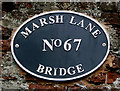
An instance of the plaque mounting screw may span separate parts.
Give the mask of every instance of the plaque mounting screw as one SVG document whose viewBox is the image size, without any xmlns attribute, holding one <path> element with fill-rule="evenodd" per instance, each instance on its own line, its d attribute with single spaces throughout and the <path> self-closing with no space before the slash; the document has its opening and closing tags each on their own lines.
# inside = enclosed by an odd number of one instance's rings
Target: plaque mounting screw
<svg viewBox="0 0 120 91">
<path fill-rule="evenodd" d="M 15 44 L 15 47 L 18 48 L 19 48 L 19 44 Z"/>
<path fill-rule="evenodd" d="M 102 46 L 105 47 L 106 45 L 106 43 L 102 43 Z"/>
</svg>

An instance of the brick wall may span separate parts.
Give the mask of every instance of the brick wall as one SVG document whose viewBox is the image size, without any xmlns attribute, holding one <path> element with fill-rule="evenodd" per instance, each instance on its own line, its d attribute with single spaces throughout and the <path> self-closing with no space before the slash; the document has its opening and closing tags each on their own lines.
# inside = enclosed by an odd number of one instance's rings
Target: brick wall
<svg viewBox="0 0 120 91">
<path fill-rule="evenodd" d="M 99 89 L 103 90 L 103 89 L 107 90 L 110 89 L 115 90 L 120 89 L 119 85 L 120 82 L 115 80 L 119 78 L 120 78 L 120 3 L 118 2 L 95 2 L 97 3 L 89 2 L 83 2 L 75 3 L 77 2 L 68 3 L 62 2 L 64 3 L 58 3 L 50 2 L 52 3 L 39 2 L 29 3 L 15 2 L 17 3 L 11 2 L 11 3 L 6 2 L 2 3 L 2 17 L 1 22 L 2 20 L 0 35 L 3 38 L 0 38 L 0 54 L 2 55 L 0 58 L 0 90 L 23 89 L 21 90 L 28 89 L 32 91 L 36 89 L 43 90 L 43 89 L 50 90 L 56 90 L 54 91 L 61 90 L 68 90 L 72 91 L 78 89 L 84 90 L 85 89 Z M 102 24 L 106 29 L 109 34 L 110 41 L 111 43 L 109 56 L 107 58 L 104 64 L 96 71 L 89 75 L 82 78 L 70 81 L 62 82 L 49 81 L 34 77 L 34 76 L 30 75 L 22 70 L 16 63 L 13 58 L 11 54 L 10 45 L 11 39 L 13 35 L 16 30 L 24 21 L 33 16 L 36 14 L 39 14 L 43 12 L 50 11 L 52 10 L 69 10 L 78 12 L 86 14 L 94 18 Z"/>
</svg>

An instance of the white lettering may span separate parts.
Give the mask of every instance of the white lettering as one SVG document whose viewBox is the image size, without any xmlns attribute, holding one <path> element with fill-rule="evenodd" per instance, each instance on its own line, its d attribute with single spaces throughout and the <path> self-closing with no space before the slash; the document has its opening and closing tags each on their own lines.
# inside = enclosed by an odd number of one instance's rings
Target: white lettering
<svg viewBox="0 0 120 91">
<path fill-rule="evenodd" d="M 30 33 L 31 35 L 32 31 L 27 27 L 25 29 L 25 33 L 23 30 L 21 33 L 25 39 L 26 38 L 29 36 Z"/>
<path fill-rule="evenodd" d="M 76 65 L 76 66 L 78 73 L 80 73 L 84 71 L 84 69 L 82 69 L 82 64 L 78 64 L 80 65 Z"/>
<path fill-rule="evenodd" d="M 63 16 L 62 14 L 59 18 L 59 15 L 56 15 L 56 23 L 63 23 Z M 60 20 L 60 21 L 59 22 L 59 20 Z"/>
<path fill-rule="evenodd" d="M 46 67 L 45 75 L 46 73 L 46 76 L 48 72 L 49 75 L 53 75 L 51 74 L 52 68 L 50 67 Z"/>
<path fill-rule="evenodd" d="M 54 16 L 50 16 L 49 19 L 49 21 L 50 19 L 49 24 L 54 24 L 55 23 Z"/>
<path fill-rule="evenodd" d="M 74 42 L 72 43 L 78 42 L 78 44 L 76 48 L 76 50 L 77 52 L 79 48 L 82 40 L 80 39 L 74 39 Z"/>
<path fill-rule="evenodd" d="M 33 23 L 32 22 L 33 27 L 33 31 L 36 29 L 34 28 L 39 28 L 39 26 L 37 24 Z"/>
<path fill-rule="evenodd" d="M 59 68 L 54 68 L 54 76 L 58 75 L 57 74 L 57 69 Z"/>
<path fill-rule="evenodd" d="M 43 46 L 43 50 L 41 51 L 46 51 L 46 49 L 45 45 L 47 45 L 52 52 L 53 50 L 53 43 L 54 39 L 51 39 L 52 44 L 51 44 L 45 39 L 43 39 L 43 43 L 44 41 Z"/>
<path fill-rule="evenodd" d="M 85 28 L 87 31 L 88 27 L 90 32 L 94 29 L 95 26 L 93 24 L 93 28 L 91 23 L 90 22 L 87 27 Z"/>
<path fill-rule="evenodd" d="M 43 47 L 42 51 L 47 51 L 46 48 L 46 44 L 52 52 L 54 50 L 54 46 L 58 48 L 62 46 L 62 41 L 59 39 L 51 39 L 51 43 L 52 41 L 51 45 L 47 39 L 43 39 Z M 72 44 L 71 43 L 72 39 L 70 39 L 66 40 L 63 44 L 65 45 L 63 47 L 65 51 L 70 51 L 72 48 Z M 75 39 L 74 38 L 73 43 L 77 43 L 76 49 L 74 50 L 78 51 L 81 43 L 82 39 Z"/>
<path fill-rule="evenodd" d="M 84 27 L 84 20 L 82 20 L 77 24 L 78 26 L 81 25 L 81 27 Z"/>
<path fill-rule="evenodd" d="M 43 18 L 39 19 L 42 27 L 43 26 L 46 24 L 47 25 L 49 23 L 46 22 L 46 18 Z"/>
<path fill-rule="evenodd" d="M 93 32 L 92 31 L 92 35 L 95 37 L 93 38 L 97 38 L 97 35 L 100 35 L 101 33 L 98 29 Z"/>
<path fill-rule="evenodd" d="M 54 68 L 46 66 L 46 67 L 43 65 L 39 64 L 39 66 L 37 70 L 36 71 L 42 74 L 50 75 L 57 76 L 64 76 L 68 74 L 69 75 L 73 75 L 77 73 L 80 73 L 84 71 L 84 69 L 82 69 L 82 64 L 77 65 L 75 66 L 71 66 L 67 68 Z M 76 69 L 75 70 L 75 68 L 76 68 Z"/>
<path fill-rule="evenodd" d="M 68 23 L 75 25 L 77 23 L 75 22 L 73 23 L 75 17 L 73 16 L 72 15 L 70 22 Z"/>
<path fill-rule="evenodd" d="M 67 71 L 69 75 L 74 75 L 76 73 L 75 70 L 72 71 L 72 74 L 70 71 L 71 69 L 76 69 L 72 66 L 70 67 L 69 67 Z"/>
<path fill-rule="evenodd" d="M 37 72 L 42 73 L 44 72 L 44 68 L 45 68 L 43 65 L 39 64 L 39 66 L 37 70 Z"/>
<path fill-rule="evenodd" d="M 60 76 L 62 76 L 66 75 L 66 69 L 64 68 L 59 68 L 60 72 Z"/>
<path fill-rule="evenodd" d="M 60 39 L 56 39 L 54 42 L 54 44 L 56 47 L 60 47 L 62 45 L 62 41 Z M 58 40 L 58 45 L 57 43 Z"/>
</svg>

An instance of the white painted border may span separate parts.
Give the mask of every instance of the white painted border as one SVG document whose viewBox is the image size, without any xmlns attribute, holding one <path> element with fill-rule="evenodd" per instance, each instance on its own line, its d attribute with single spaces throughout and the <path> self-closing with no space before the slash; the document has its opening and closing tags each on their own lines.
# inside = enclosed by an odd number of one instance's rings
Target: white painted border
<svg viewBox="0 0 120 91">
<path fill-rule="evenodd" d="M 59 10 L 57 11 L 53 11 L 42 13 L 38 15 L 33 16 L 33 17 L 27 20 L 18 28 L 13 37 L 11 43 L 11 51 L 14 58 L 18 65 L 24 70 L 32 75 L 37 77 L 40 78 L 47 79 L 47 80 L 62 81 L 72 80 L 75 79 L 80 78 L 87 75 L 91 73 L 97 69 L 103 64 L 107 57 L 109 53 L 110 45 L 109 37 L 107 32 L 102 26 L 99 22 L 92 18 L 84 14 L 71 11 Z M 19 61 L 17 59 L 14 53 L 13 46 L 14 48 L 13 41 L 14 43 L 14 39 L 16 35 L 22 26 L 26 24 L 28 22 L 35 18 L 46 14 L 55 13 L 60 13 L 61 12 L 66 13 L 70 13 L 75 14 L 86 17 L 86 18 L 90 19 L 99 25 L 103 30 L 106 35 L 108 42 L 108 47 L 106 55 L 99 65 L 90 71 L 82 75 L 70 78 L 50 78 L 38 75 L 30 71 L 21 65 Z"/>
</svg>

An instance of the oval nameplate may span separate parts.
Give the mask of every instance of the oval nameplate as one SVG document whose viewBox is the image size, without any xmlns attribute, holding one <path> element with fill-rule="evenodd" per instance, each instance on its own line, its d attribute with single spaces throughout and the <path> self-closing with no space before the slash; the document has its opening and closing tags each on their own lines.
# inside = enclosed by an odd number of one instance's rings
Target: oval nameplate
<svg viewBox="0 0 120 91">
<path fill-rule="evenodd" d="M 33 17 L 24 22 L 17 30 L 14 35 L 11 44 L 11 48 L 13 56 L 18 65 L 27 72 L 37 77 L 49 80 L 60 81 L 72 80 L 73 79 L 80 78 L 91 73 L 100 67 L 104 62 L 109 52 L 109 39 L 107 34 L 105 30 L 97 21 L 90 17 L 83 14 L 78 13 L 70 11 L 50 11 L 52 12 L 43 13 Z"/>
</svg>

